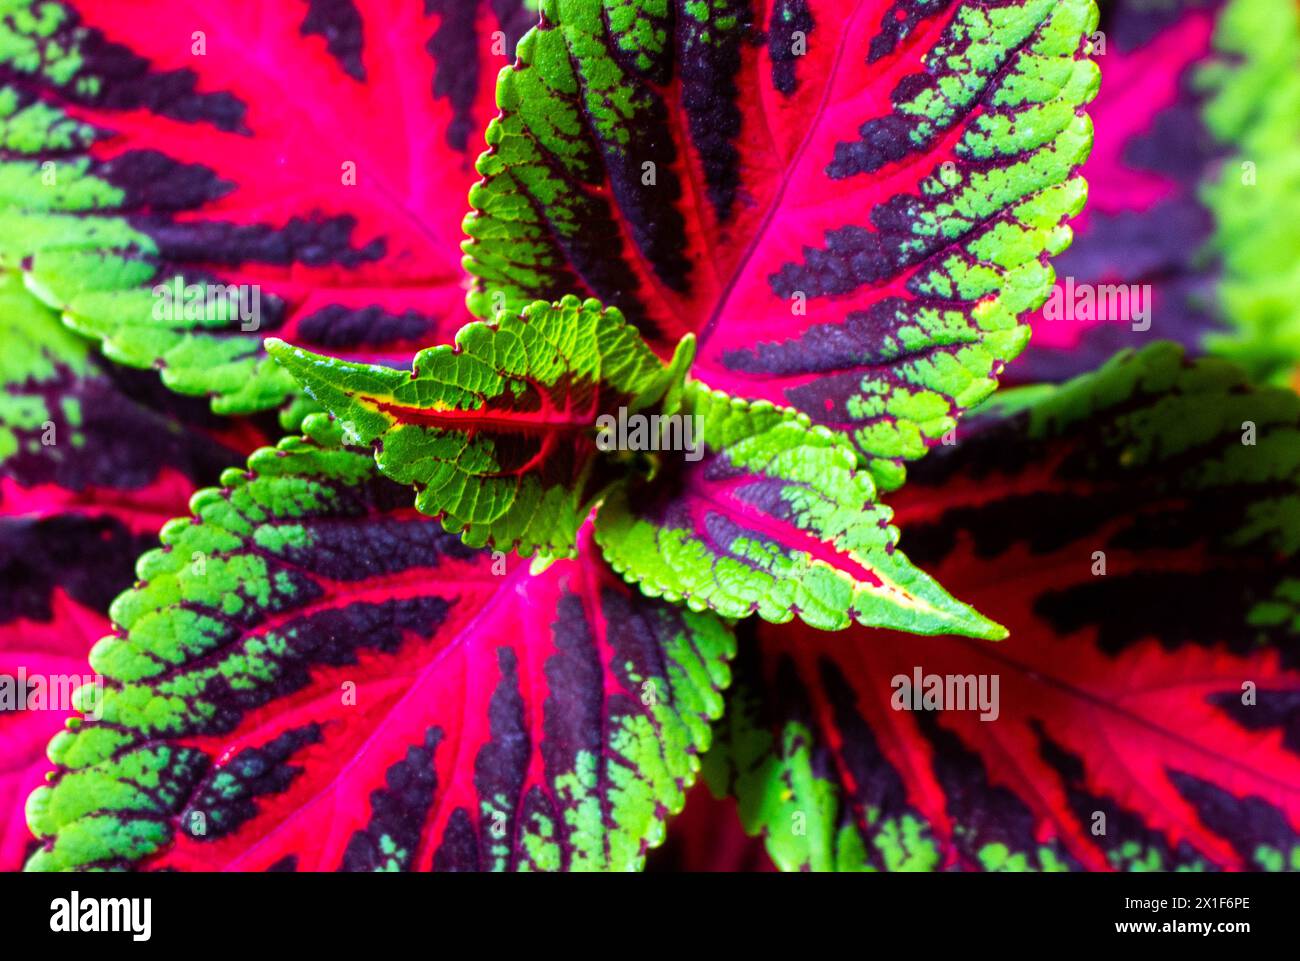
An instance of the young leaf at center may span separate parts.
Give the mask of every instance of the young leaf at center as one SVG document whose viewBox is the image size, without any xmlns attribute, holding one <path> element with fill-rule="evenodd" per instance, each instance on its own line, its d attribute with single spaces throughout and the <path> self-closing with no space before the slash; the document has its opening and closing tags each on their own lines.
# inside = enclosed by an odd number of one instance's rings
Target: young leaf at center
<svg viewBox="0 0 1300 961">
<path fill-rule="evenodd" d="M 568 296 L 556 304 L 536 303 L 518 313 L 502 313 L 494 323 L 470 323 L 458 333 L 455 345 L 430 348 L 416 355 L 412 372 L 335 360 L 269 340 L 266 348 L 330 411 L 356 443 L 375 445 L 377 465 L 391 479 L 417 487 L 416 507 L 423 513 L 441 517 L 448 531 L 462 531 L 467 544 L 571 557 L 578 529 L 598 497 L 618 475 L 613 462 L 597 460 L 597 417 L 624 408 L 634 412 L 660 400 L 688 366 L 694 342 L 685 338 L 672 365 L 665 367 L 618 311 Z"/>
<path fill-rule="evenodd" d="M 416 506 L 472 545 L 571 557 L 578 529 L 594 507 L 596 539 L 613 567 L 646 593 L 737 618 L 755 613 L 778 624 L 797 616 L 814 627 L 838 631 L 855 622 L 928 634 L 952 632 L 997 640 L 1006 632 L 960 603 L 894 549 L 898 537 L 870 472 L 860 466 L 850 440 L 788 408 L 732 397 L 685 378 L 695 341 L 686 336 L 668 366 L 662 363 L 618 311 L 570 296 L 555 304 L 540 303 L 462 328 L 455 345 L 432 348 L 417 355 L 411 372 L 344 362 L 269 341 L 267 347 L 358 444 L 375 446 L 377 466 L 390 479 L 416 487 Z M 655 442 L 612 444 L 608 422 L 616 411 L 625 416 L 645 412 Z"/>
</svg>

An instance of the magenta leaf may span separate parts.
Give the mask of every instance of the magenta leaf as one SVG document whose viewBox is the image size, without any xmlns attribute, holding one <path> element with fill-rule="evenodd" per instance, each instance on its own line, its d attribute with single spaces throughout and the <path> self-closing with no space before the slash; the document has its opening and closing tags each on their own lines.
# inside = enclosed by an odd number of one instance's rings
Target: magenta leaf
<svg viewBox="0 0 1300 961">
<path fill-rule="evenodd" d="M 134 559 L 155 540 L 159 527 L 182 510 L 198 485 L 214 481 L 223 467 L 257 445 L 258 432 L 251 425 L 217 419 L 202 402 L 166 395 L 154 378 L 106 364 L 60 324 L 58 316 L 24 289 L 18 277 L 7 273 L 0 282 L 0 331 L 4 396 L 0 408 L 0 674 L 0 870 L 19 869 L 33 841 L 26 827 L 23 805 L 48 769 L 45 746 L 72 710 L 67 695 L 91 675 L 85 654 L 108 627 L 106 612 L 112 597 L 132 584 Z"/>
<path fill-rule="evenodd" d="M 1219 359 L 1188 360 L 1168 342 L 1119 355 L 1098 371 L 1055 388 L 1015 394 L 973 421 L 962 444 L 928 457 L 894 500 L 899 524 L 915 558 L 1011 631 L 1001 644 L 858 629 L 835 635 L 762 626 L 746 651 L 709 766 L 711 783 L 735 793 L 744 823 L 786 870 L 1300 870 L 1300 615 L 1300 400 L 1290 391 L 1251 388 L 1241 370 Z"/>
<path fill-rule="evenodd" d="M 412 509 L 407 490 L 379 476 L 370 451 L 336 447 L 341 432 L 322 414 L 305 420 L 312 438 L 291 438 L 253 454 L 247 471 L 233 470 L 193 500 L 196 517 L 167 525 L 162 545 L 139 562 L 140 583 L 111 607 L 118 630 L 95 646 L 90 663 L 106 677 L 101 716 L 71 726 L 50 744 L 57 773 L 27 804 L 39 845 L 28 866 L 35 869 L 120 867 L 279 870 L 633 869 L 662 838 L 664 818 L 680 808 L 721 707 L 734 641 L 720 620 L 645 600 L 612 575 L 586 544 L 577 557 L 536 571 L 502 555 L 473 550 Z"/>
<path fill-rule="evenodd" d="M 1015 382 L 1058 380 L 1094 369 L 1116 350 L 1163 338 L 1198 348 L 1206 332 L 1217 326 L 1211 302 L 1212 274 L 1203 269 L 1204 250 L 1213 230 L 1213 216 L 1199 195 L 1203 180 L 1222 153 L 1200 115 L 1207 96 L 1194 79 L 1209 55 L 1219 4 L 1192 1 L 1154 7 L 1134 0 L 1113 0 L 1100 5 L 1104 52 L 1096 57 L 1102 69 L 1102 87 L 1090 110 L 1097 131 L 1093 150 L 1082 171 L 1090 186 L 1088 207 L 1069 222 L 1076 240 L 1056 261 L 1058 293 L 1029 321 L 1035 334 L 1028 350 L 1006 373 Z M 1127 285 L 1141 300 L 1120 302 L 1103 291 L 1102 304 L 1084 302 L 1104 285 Z"/>
<path fill-rule="evenodd" d="M 79 332 L 100 340 L 109 358 L 131 366 L 157 368 L 166 384 L 181 393 L 209 396 L 218 413 L 241 413 L 276 407 L 294 392 L 294 382 L 260 350 L 266 333 L 361 360 L 385 362 L 449 338 L 466 320 L 457 245 L 483 129 L 492 114 L 495 73 L 512 58 L 514 43 L 535 18 L 521 0 L 441 0 L 403 5 L 371 0 L 312 3 L 235 0 L 192 7 L 159 0 L 32 0 L 15 5 L 0 28 L 0 63 L 12 79 L 0 89 L 11 137 L 0 204 L 0 260 Z"/>
<path fill-rule="evenodd" d="M 1042 302 L 1054 279 L 1048 260 L 1070 242 L 1061 220 L 1079 211 L 1087 190 L 1077 171 L 1093 139 L 1084 107 L 1097 90 L 1098 70 L 1088 57 L 1097 12 L 1090 0 L 875 4 L 835 0 L 779 0 L 751 5 L 725 0 L 665 6 L 641 0 L 623 4 L 616 18 L 581 0 L 546 0 L 541 25 L 521 40 L 516 69 L 502 75 L 497 95 L 503 114 L 491 125 L 467 224 L 466 265 L 476 279 L 469 304 L 478 316 L 572 293 L 589 294 L 623 312 L 664 355 L 686 333 L 698 334 L 698 379 L 732 395 L 795 408 L 850 438 L 883 488 L 901 484 L 905 461 L 917 458 L 951 429 L 959 413 L 992 393 L 1003 364 L 1022 350 L 1029 333 L 1021 319 Z"/>
</svg>

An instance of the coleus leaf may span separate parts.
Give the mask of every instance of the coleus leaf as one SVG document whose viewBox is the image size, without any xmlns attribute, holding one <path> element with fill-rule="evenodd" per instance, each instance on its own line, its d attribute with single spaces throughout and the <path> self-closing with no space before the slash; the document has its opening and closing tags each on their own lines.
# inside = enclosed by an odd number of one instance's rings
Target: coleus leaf
<svg viewBox="0 0 1300 961">
<path fill-rule="evenodd" d="M 719 620 L 639 597 L 609 572 L 589 549 L 534 574 L 527 565 L 471 549 L 410 508 L 407 491 L 379 475 L 368 450 L 337 446 L 342 431 L 321 414 L 304 421 L 309 437 L 285 439 L 194 498 L 195 517 L 167 525 L 162 545 L 139 561 L 140 583 L 112 605 L 118 631 L 95 646 L 90 663 L 107 678 L 100 717 L 71 726 L 49 746 L 58 772 L 28 803 L 29 820 L 42 842 L 28 865 L 33 869 L 114 867 L 307 870 L 633 869 L 662 837 L 664 817 L 680 808 L 721 706 L 735 640 Z"/>
<path fill-rule="evenodd" d="M 744 402 L 690 381 L 683 394 L 682 413 L 699 421 L 703 450 L 679 460 L 643 488 L 634 481 L 614 489 L 596 516 L 595 535 L 611 565 L 646 592 L 734 618 L 756 613 L 774 624 L 797 618 L 818 629 L 841 630 L 854 622 L 921 633 L 953 632 L 998 640 L 1006 631 L 953 598 L 895 548 L 899 531 L 890 524 L 893 511 L 879 502 L 870 473 L 859 468 L 851 444 L 832 431 L 811 425 L 807 416 L 763 402 Z"/>
<path fill-rule="evenodd" d="M 734 396 L 791 406 L 850 436 L 883 488 L 901 484 L 904 461 L 918 457 L 952 427 L 956 415 L 991 394 L 1003 364 L 1022 350 L 1029 332 L 1020 319 L 1043 301 L 1054 279 L 1047 259 L 1070 242 L 1061 220 L 1081 207 L 1086 187 L 1076 172 L 1092 141 L 1084 106 L 1097 90 L 1098 70 L 1085 56 L 1097 13 L 1090 0 L 865 4 L 828 0 L 591 3 L 580 0 L 545 0 L 541 24 L 520 41 L 516 66 L 499 80 L 500 117 L 492 122 L 467 224 L 466 267 L 476 279 L 468 303 L 477 315 L 581 291 L 621 310 L 664 353 L 686 332 L 699 335 L 698 377 Z"/>
<path fill-rule="evenodd" d="M 838 630 L 854 622 L 932 633 L 949 630 L 995 639 L 1005 632 L 952 597 L 893 548 L 898 537 L 869 472 L 860 469 L 849 442 L 789 408 L 732 398 L 685 378 L 695 340 L 687 334 L 670 364 L 664 366 L 617 310 L 570 296 L 555 304 L 538 303 L 462 329 L 454 346 L 433 347 L 417 355 L 410 371 L 345 363 L 270 340 L 268 348 L 358 443 L 375 446 L 378 467 L 387 477 L 416 488 L 416 507 L 470 544 L 567 557 L 575 552 L 577 530 L 595 507 L 595 537 L 614 568 L 648 594 L 736 618 L 755 613 L 779 624 L 797 615 L 816 627 Z M 649 444 L 630 445 L 612 435 L 611 421 L 630 425 L 629 414 L 651 422 Z"/>
<path fill-rule="evenodd" d="M 1300 698 L 1300 485 L 1300 399 L 1290 392 L 1249 389 L 1240 371 L 1218 359 L 1187 363 L 1172 344 L 1158 344 L 1057 389 L 1012 395 L 955 449 L 939 452 L 918 469 L 895 503 L 910 544 L 941 577 L 1009 626 L 1011 638 L 997 645 L 860 630 L 829 638 L 801 629 L 763 630 L 753 660 L 738 668 L 736 694 L 706 767 L 714 786 L 735 790 L 748 829 L 765 834 L 769 852 L 783 869 L 1190 869 L 1300 866 L 1300 744 L 1295 737 Z M 970 677 L 992 697 L 993 720 L 950 701 L 946 711 L 913 710 L 909 699 L 917 667 L 926 675 Z"/>
<path fill-rule="evenodd" d="M 665 367 L 617 310 L 604 310 L 597 302 L 568 297 L 554 304 L 535 303 L 517 313 L 503 312 L 493 323 L 470 323 L 457 334 L 455 344 L 427 349 L 416 355 L 411 371 L 340 362 L 271 340 L 267 348 L 341 424 L 357 444 L 374 445 L 379 469 L 398 482 L 417 486 L 416 508 L 442 518 L 447 531 L 463 532 L 467 544 L 565 556 L 575 553 L 577 532 L 594 503 L 618 474 L 598 461 L 597 419 L 622 409 L 634 412 L 657 402 L 684 376 L 694 342 L 685 338 L 674 363 Z"/>
<path fill-rule="evenodd" d="M 158 368 L 166 385 L 181 393 L 211 396 L 215 411 L 234 414 L 276 407 L 294 393 L 293 380 L 260 349 L 268 331 L 303 344 L 377 362 L 447 339 L 466 321 L 457 245 L 481 129 L 491 114 L 493 77 L 535 15 L 522 0 L 430 0 L 422 5 L 363 0 L 304 4 L 225 0 L 194 10 L 163 0 L 21 0 L 9 4 L 0 31 L 0 130 L 6 150 L 0 169 L 0 265 L 15 272 L 75 329 L 102 342 L 107 356 L 128 366 Z M 220 297 L 171 303 L 159 295 L 175 286 L 198 293 L 238 287 L 246 318 Z M 291 406 L 284 420 L 296 422 L 303 409 Z"/>
<path fill-rule="evenodd" d="M 0 611 L 0 684 L 6 684 L 0 700 L 0 870 L 18 870 L 33 842 L 24 817 L 25 800 L 49 768 L 43 749 L 70 711 L 60 695 L 89 672 L 84 659 L 93 642 L 108 629 L 107 604 L 132 583 L 134 559 L 153 542 L 161 525 L 183 509 L 198 484 L 210 482 L 258 433 L 251 425 L 219 422 L 199 400 L 160 404 L 154 379 L 108 366 L 60 323 L 58 316 L 28 292 L 15 274 L 0 274 L 0 377 L 5 382 L 0 408 Z M 26 677 L 37 701 L 19 700 L 19 679 Z"/>
<path fill-rule="evenodd" d="M 1070 222 L 1076 240 L 1056 262 L 1059 291 L 1049 309 L 1033 317 L 1034 343 L 1006 374 L 1012 381 L 1059 380 L 1093 369 L 1119 348 L 1172 338 L 1197 351 L 1209 349 L 1241 362 L 1255 380 L 1286 380 L 1300 354 L 1300 325 L 1291 291 L 1298 284 L 1300 131 L 1294 105 L 1300 80 L 1300 17 L 1293 5 L 1251 0 L 1187 0 L 1155 6 L 1135 0 L 1112 0 L 1101 5 L 1102 89 L 1089 109 L 1097 128 L 1096 143 L 1082 170 L 1090 185 L 1088 208 Z M 1135 317 L 1127 295 L 1142 291 L 1145 315 Z"/>
</svg>

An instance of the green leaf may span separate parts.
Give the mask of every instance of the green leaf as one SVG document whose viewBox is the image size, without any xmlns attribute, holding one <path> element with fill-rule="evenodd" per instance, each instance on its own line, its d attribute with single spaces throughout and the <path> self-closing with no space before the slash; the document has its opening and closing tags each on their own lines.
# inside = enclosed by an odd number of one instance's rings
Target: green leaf
<svg viewBox="0 0 1300 961">
<path fill-rule="evenodd" d="M 860 467 L 849 440 L 809 421 L 808 416 L 764 402 L 747 402 L 689 381 L 677 415 L 696 418 L 703 447 L 668 461 L 650 484 L 632 483 L 612 490 L 596 518 L 596 537 L 612 566 L 645 592 L 736 618 L 754 614 L 780 624 L 797 617 L 814 627 L 836 631 L 857 623 L 924 634 L 955 633 L 990 639 L 1004 638 L 1006 631 L 955 599 L 897 550 L 898 530 L 891 525 L 892 511 L 880 502 L 870 472 Z"/>
<path fill-rule="evenodd" d="M 336 419 L 355 443 L 375 446 L 378 466 L 387 477 L 417 487 L 416 506 L 421 512 L 441 518 L 447 531 L 462 532 L 466 544 L 571 557 L 578 528 L 601 495 L 619 475 L 614 458 L 598 459 L 596 418 L 623 408 L 634 412 L 660 400 L 683 377 L 694 343 L 686 338 L 672 364 L 665 367 L 618 311 L 568 296 L 554 305 L 538 302 L 517 313 L 503 313 L 493 322 L 468 324 L 457 334 L 455 346 L 438 346 L 418 353 L 412 372 L 335 360 L 268 340 L 267 348 Z"/>
</svg>

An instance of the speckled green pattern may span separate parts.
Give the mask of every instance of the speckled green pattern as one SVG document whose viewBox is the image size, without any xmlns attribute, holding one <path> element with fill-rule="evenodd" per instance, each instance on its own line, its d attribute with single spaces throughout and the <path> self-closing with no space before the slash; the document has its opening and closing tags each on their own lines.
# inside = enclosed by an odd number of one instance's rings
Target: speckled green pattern
<svg viewBox="0 0 1300 961">
<path fill-rule="evenodd" d="M 462 533 L 467 544 L 571 557 L 577 530 L 611 478 L 597 470 L 596 420 L 624 409 L 633 412 L 661 400 L 690 358 L 689 340 L 675 365 L 665 368 L 618 311 L 569 297 L 554 305 L 538 302 L 517 313 L 504 312 L 492 323 L 474 323 L 461 329 L 453 346 L 433 347 L 416 355 L 411 372 L 345 362 L 312 354 L 269 339 L 267 348 L 340 423 L 355 443 L 374 446 L 379 469 L 394 480 L 417 487 L 416 505 L 421 512 L 441 518 L 447 530 Z"/>
<path fill-rule="evenodd" d="M 514 865 L 520 870 L 624 871 L 643 869 L 646 851 L 663 843 L 669 815 L 679 814 L 686 802 L 685 789 L 697 780 L 701 754 L 712 744 L 712 723 L 722 716 L 736 642 L 732 631 L 717 618 L 640 602 L 644 627 L 662 649 L 662 662 L 649 671 L 625 658 L 628 651 L 616 647 L 610 667 L 618 681 L 612 703 L 632 694 L 640 703 L 635 710 L 610 710 L 603 726 L 603 751 L 578 751 L 571 771 L 555 780 L 554 788 L 562 813 L 559 820 L 525 809 L 519 844 L 527 854 Z M 626 630 L 619 607 L 605 607 L 606 631 Z M 548 704 L 548 711 L 563 712 L 570 706 L 555 697 Z"/>
<path fill-rule="evenodd" d="M 1214 43 L 1218 56 L 1198 73 L 1197 81 L 1210 95 L 1203 114 L 1211 132 L 1234 149 L 1213 181 L 1202 192 L 1216 219 L 1216 233 L 1211 246 L 1223 263 L 1217 298 L 1232 331 L 1208 336 L 1207 347 L 1244 365 L 1254 378 L 1295 385 L 1300 356 L 1300 198 L 1300 6 L 1273 0 L 1230 0 L 1217 22 Z"/>
<path fill-rule="evenodd" d="M 928 872 L 944 869 L 944 848 L 926 819 L 911 805 L 887 811 L 876 805 L 863 810 L 861 823 L 844 800 L 844 788 L 825 752 L 827 747 L 811 721 L 791 720 L 775 731 L 760 721 L 762 692 L 738 681 L 729 695 L 726 716 L 715 728 L 715 746 L 704 758 L 702 775 L 716 797 L 734 796 L 744 831 L 763 838 L 767 853 L 779 870 L 790 872 Z M 979 844 L 978 869 L 991 872 L 1058 872 L 1070 869 L 1059 842 L 1042 843 L 1024 851 L 1013 851 L 1002 841 Z M 953 826 L 957 835 L 979 834 L 960 824 Z M 1142 866 L 1115 864 L 1119 869 L 1142 870 Z"/>
<path fill-rule="evenodd" d="M 173 280 L 174 272 L 161 265 L 155 241 L 128 221 L 129 207 L 124 191 L 95 175 L 88 151 L 105 132 L 71 118 L 63 108 L 32 97 L 16 86 L 0 86 L 0 141 L 9 153 L 0 163 L 0 268 L 21 274 L 29 289 L 80 333 L 100 341 L 108 358 L 131 367 L 158 368 L 165 384 L 180 393 L 210 397 L 217 413 L 242 413 L 279 406 L 296 388 L 291 378 L 260 351 L 260 336 L 239 336 L 229 316 L 217 310 L 196 318 L 180 312 L 156 318 L 153 285 Z M 74 96 L 94 97 L 104 82 L 89 69 L 81 47 L 88 35 L 65 6 L 49 0 L 12 0 L 0 18 L 0 64 Z M 286 414 L 286 422 L 301 419 L 302 410 Z"/>
<path fill-rule="evenodd" d="M 659 478 L 662 499 L 631 486 L 613 491 L 597 516 L 596 536 L 612 566 L 647 593 L 736 618 L 754 614 L 778 624 L 796 617 L 815 627 L 838 631 L 854 622 L 924 634 L 955 633 L 997 640 L 1006 631 L 953 598 L 895 547 L 899 532 L 889 523 L 893 512 L 879 503 L 870 474 L 858 468 L 852 448 L 832 431 L 810 424 L 806 416 L 763 402 L 746 402 L 689 381 L 682 399 L 681 413 L 699 419 L 705 448 L 702 458 L 674 465 L 683 475 Z"/>
<path fill-rule="evenodd" d="M 589 256 L 616 259 L 618 237 L 605 230 L 599 238 L 590 237 L 592 225 L 609 219 L 604 201 L 572 187 L 572 180 L 591 185 L 600 184 L 605 176 L 599 136 L 603 136 L 609 150 L 625 157 L 637 120 L 650 108 L 643 97 L 633 99 L 634 86 L 625 82 L 622 69 L 606 49 L 600 4 L 549 0 L 541 5 L 545 23 L 524 36 L 516 51 L 516 69 L 501 73 L 496 100 L 503 113 L 489 125 L 486 136 L 489 149 L 476 164 L 485 179 L 470 190 L 471 214 L 466 218 L 465 268 L 478 279 L 467 300 L 472 313 L 486 318 L 499 309 L 579 290 L 582 285 L 564 262 L 564 249 L 584 251 L 591 240 L 603 241 L 603 250 L 592 250 Z M 663 40 L 645 15 L 653 5 L 636 1 L 611 5 L 611 25 L 624 25 L 622 44 L 638 48 L 630 61 L 648 69 Z"/>
<path fill-rule="evenodd" d="M 272 575 L 268 557 L 290 557 L 307 543 L 307 532 L 293 521 L 331 510 L 346 512 L 350 485 L 363 485 L 375 469 L 366 453 L 338 448 L 339 431 L 319 414 L 308 420 L 316 439 L 292 438 L 252 455 L 248 471 L 232 468 L 221 479 L 226 488 L 200 490 L 191 501 L 196 518 L 173 521 L 161 533 L 163 548 L 146 553 L 137 564 L 140 586 L 119 596 L 109 612 L 123 633 L 105 638 L 90 652 L 91 669 L 107 678 L 98 720 L 71 719 L 47 751 L 60 776 L 28 799 L 28 822 L 35 835 L 48 841 L 31 858 L 29 870 L 61 870 L 86 865 L 122 866 L 159 848 L 171 838 L 172 827 L 158 814 L 178 808 L 209 762 L 202 751 L 166 739 L 221 724 L 220 691 L 237 690 L 249 695 L 272 690 L 287 668 L 281 661 L 292 648 L 292 636 L 273 634 L 233 650 L 225 648 L 238 622 L 253 608 L 291 608 L 306 585 L 283 574 Z M 88 712 L 96 706 L 92 687 L 78 693 L 77 708 Z"/>
<path fill-rule="evenodd" d="M 1097 7 L 1089 0 L 954 4 L 928 43 L 892 85 L 892 106 L 868 117 L 833 98 L 831 109 L 761 116 L 771 124 L 812 124 L 803 134 L 830 162 L 783 169 L 784 157 L 763 154 L 761 127 L 738 135 L 741 119 L 721 107 L 767 100 L 765 70 L 730 72 L 733 32 L 746 30 L 743 11 L 724 3 L 688 3 L 674 49 L 664 49 L 662 64 L 674 80 L 663 88 L 640 78 L 662 45 L 651 29 L 634 28 L 640 68 L 612 53 L 630 40 L 618 25 L 634 18 L 620 3 L 621 19 L 597 24 L 597 4 L 546 3 L 544 22 L 521 42 L 516 69 L 502 74 L 497 92 L 502 114 L 490 127 L 466 226 L 466 268 L 476 279 L 467 302 L 476 314 L 566 291 L 585 291 L 622 310 L 654 344 L 667 331 L 694 330 L 701 337 L 698 377 L 738 397 L 760 397 L 793 407 L 849 437 L 882 491 L 901 486 L 907 464 L 941 441 L 963 413 L 992 394 L 1005 364 L 1022 351 L 1031 333 L 1022 319 L 1044 302 L 1056 278 L 1050 263 L 1073 239 L 1066 221 L 1082 209 L 1088 190 L 1078 171 L 1092 147 L 1092 127 L 1085 110 L 1101 79 L 1087 37 L 1097 28 Z M 657 147 L 660 136 L 673 136 L 679 155 L 698 164 L 718 222 L 742 211 L 752 224 L 718 232 L 665 173 Z M 824 222 L 785 263 L 754 270 L 787 221 Z M 867 34 L 842 41 L 843 58 L 865 57 L 874 40 Z M 684 129 L 660 123 L 660 99 L 690 115 Z M 670 238 L 692 255 L 683 263 L 655 245 Z M 821 125 L 832 114 L 843 126 L 828 146 Z M 720 294 L 707 294 L 707 265 L 723 280 Z M 838 36 L 823 23 L 809 41 L 824 44 Z M 727 276 L 736 248 L 759 252 L 739 257 L 740 273 Z M 712 111 L 690 109 L 705 86 Z M 781 176 L 783 186 L 767 200 L 767 176 Z M 837 191 L 865 198 L 849 205 L 833 203 Z M 652 189 L 635 163 L 658 171 Z M 790 314 L 797 301 L 817 323 Z M 832 12 L 811 4 L 812 21 Z M 744 337 L 727 328 L 751 323 Z"/>
<path fill-rule="evenodd" d="M 1004 365 L 1022 352 L 1031 334 L 1022 318 L 1043 304 L 1056 278 L 1049 260 L 1069 247 L 1073 231 L 1064 223 L 1083 209 L 1088 187 L 1078 171 L 1092 147 L 1092 125 L 1082 108 L 1095 96 L 1100 82 L 1098 66 L 1079 54 L 1098 19 L 1093 2 L 1047 2 L 997 8 L 963 6 L 925 62 L 945 79 L 916 101 L 898 106 L 914 123 L 908 136 L 920 145 L 939 135 L 948 123 L 970 110 L 976 94 L 984 109 L 967 122 L 954 150 L 959 162 L 943 165 L 920 182 L 920 198 L 895 198 L 910 224 L 895 256 L 904 262 L 921 255 L 928 258 L 906 284 L 913 297 L 882 303 L 872 321 L 890 331 L 868 347 L 871 370 L 860 376 L 828 377 L 833 386 L 796 389 L 789 399 L 818 420 L 818 404 L 831 404 L 884 491 L 903 484 L 906 462 L 917 459 L 955 427 L 960 416 L 993 393 Z M 811 272 L 788 272 L 777 285 L 781 293 L 816 287 Z"/>
<path fill-rule="evenodd" d="M 0 268 L 19 274 L 31 291 L 55 310 L 63 310 L 79 294 L 90 291 L 117 291 L 148 281 L 155 269 L 133 257 L 157 253 L 151 240 L 118 215 L 124 192 L 90 173 L 91 161 L 84 153 L 99 139 L 95 128 L 70 117 L 65 111 L 26 94 L 20 85 L 0 85 L 0 140 L 7 154 L 0 162 Z M 93 94 L 98 85 L 93 77 L 82 74 L 84 65 L 76 40 L 59 39 L 71 21 L 71 14 L 58 3 L 17 0 L 6 4 L 0 23 L 0 63 L 20 75 L 27 74 L 83 94 Z"/>
<path fill-rule="evenodd" d="M 28 870 L 223 867 L 253 870 L 288 859 L 304 870 L 637 870 L 664 835 L 666 818 L 681 810 L 723 706 L 736 640 L 722 620 L 640 598 L 588 553 L 532 574 L 525 563 L 498 570 L 493 556 L 467 548 L 403 505 L 403 490 L 380 475 L 368 451 L 341 447 L 342 429 L 322 413 L 305 420 L 308 435 L 260 451 L 192 500 L 194 516 L 173 521 L 138 565 L 139 583 L 111 606 L 116 630 L 92 649 L 90 666 L 105 679 L 98 715 L 72 719 L 47 749 L 56 772 L 27 802 L 28 823 L 40 842 Z M 400 740 L 385 750 L 393 763 L 378 764 L 366 754 L 396 728 L 430 731 L 419 745 Z M 321 790 L 355 798 L 358 777 L 382 796 L 363 808 L 344 800 L 309 811 Z M 327 824 L 338 832 L 341 818 L 353 826 L 323 859 L 319 854 Z M 340 697 L 340 666 L 355 683 L 357 710 Z M 437 819 L 434 808 L 467 800 L 478 802 Z M 397 682 L 411 689 L 371 715 Z M 276 830 L 238 836 L 253 817 Z M 76 695 L 82 711 L 97 705 L 89 687 Z M 427 836 L 433 822 L 445 825 L 442 837 Z M 435 696 L 417 696 L 427 680 Z"/>
<path fill-rule="evenodd" d="M 914 550 L 943 581 L 1009 626 L 1008 640 L 976 650 L 964 641 L 854 631 L 821 640 L 804 630 L 758 628 L 751 658 L 739 661 L 726 717 L 704 771 L 715 792 L 735 795 L 746 831 L 763 837 L 776 864 L 786 870 L 1188 871 L 1297 869 L 1300 751 L 1285 735 L 1300 686 L 1300 577 L 1300 401 L 1292 391 L 1254 387 L 1241 369 L 1221 358 L 1188 359 L 1177 345 L 1161 341 L 1140 352 L 1123 351 L 1100 369 L 1064 384 L 1006 391 L 980 410 L 957 449 L 927 459 L 894 502 L 904 534 L 929 543 Z M 900 705 L 890 695 L 915 664 L 928 673 L 1001 678 L 1000 711 L 988 719 L 954 709 Z M 1171 826 L 1169 808 L 1179 803 L 1188 813 Z"/>
<path fill-rule="evenodd" d="M 260 334 L 239 334 L 240 321 L 221 285 L 192 282 L 182 274 L 157 274 L 147 261 L 90 251 L 73 256 L 47 257 L 33 279 L 62 310 L 65 322 L 72 329 L 99 342 L 106 356 L 119 364 L 142 369 L 157 369 L 164 384 L 177 393 L 211 398 L 212 409 L 219 414 L 245 414 L 281 407 L 280 422 L 288 429 L 295 429 L 310 406 L 304 407 L 292 378 L 262 351 Z M 194 294 L 185 295 L 195 304 L 212 304 L 186 314 L 183 309 L 161 312 L 154 288 L 175 289 L 177 279 Z M 93 289 L 87 289 L 86 277 L 97 278 Z"/>
<path fill-rule="evenodd" d="M 703 772 L 705 781 L 717 796 L 733 795 L 737 800 L 739 817 L 746 833 L 765 837 L 767 853 L 781 871 L 815 871 L 852 870 L 862 863 L 851 843 L 841 850 L 840 840 L 861 843 L 860 837 L 851 826 L 843 833 L 839 827 L 839 800 L 835 783 L 813 771 L 811 751 L 815 738 L 805 726 L 792 722 L 777 737 L 759 722 L 759 693 L 736 684 L 729 695 L 726 714 L 715 732 L 715 746 L 704 758 Z"/>
</svg>

